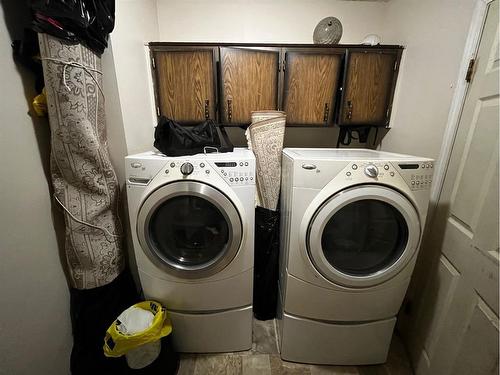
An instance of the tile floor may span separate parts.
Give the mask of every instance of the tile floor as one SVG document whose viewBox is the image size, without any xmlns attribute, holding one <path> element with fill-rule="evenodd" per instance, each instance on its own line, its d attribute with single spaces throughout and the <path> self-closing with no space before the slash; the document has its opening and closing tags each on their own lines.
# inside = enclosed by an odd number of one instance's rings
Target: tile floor
<svg viewBox="0 0 500 375">
<path fill-rule="evenodd" d="M 411 375 L 412 371 L 404 349 L 398 336 L 393 337 L 387 363 L 373 366 L 327 366 L 307 365 L 281 361 L 278 351 L 274 321 L 262 321 L 254 320 L 252 349 L 244 352 L 217 354 L 183 354 L 181 357 L 178 375 L 314 375 L 345 374 L 368 375 Z"/>
</svg>

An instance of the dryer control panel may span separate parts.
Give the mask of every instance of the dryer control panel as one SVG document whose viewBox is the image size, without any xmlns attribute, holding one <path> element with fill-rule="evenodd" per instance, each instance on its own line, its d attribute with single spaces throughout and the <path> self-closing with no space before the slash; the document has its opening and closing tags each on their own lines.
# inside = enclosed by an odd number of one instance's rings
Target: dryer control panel
<svg viewBox="0 0 500 375">
<path fill-rule="evenodd" d="M 354 180 L 360 177 L 367 178 L 382 182 L 388 182 L 397 175 L 401 175 L 404 179 L 412 191 L 431 189 L 430 188 L 432 182 L 433 170 L 434 167 L 433 162 L 428 161 L 419 163 L 415 162 L 379 161 L 366 161 L 352 162 L 345 170 L 345 176 L 347 180 Z"/>
<path fill-rule="evenodd" d="M 246 185 L 255 183 L 255 166 L 253 161 L 244 160 L 246 161 L 236 161 L 212 162 L 213 167 L 217 170 L 218 174 L 230 185 Z"/>
</svg>

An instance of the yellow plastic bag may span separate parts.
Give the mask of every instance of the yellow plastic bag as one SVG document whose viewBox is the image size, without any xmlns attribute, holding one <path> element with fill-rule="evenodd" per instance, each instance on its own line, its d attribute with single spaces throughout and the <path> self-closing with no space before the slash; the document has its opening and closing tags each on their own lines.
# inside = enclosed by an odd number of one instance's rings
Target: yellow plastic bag
<svg viewBox="0 0 500 375">
<path fill-rule="evenodd" d="M 132 306 L 146 310 L 147 310 L 154 314 L 153 324 L 147 329 L 136 334 L 127 335 L 120 332 L 117 327 L 119 323 L 116 319 L 111 326 L 107 329 L 103 347 L 105 356 L 110 357 L 120 357 L 130 350 L 138 347 L 144 344 L 155 341 L 171 333 L 172 327 L 167 315 L 165 308 L 160 304 L 154 301 L 143 301 Z"/>
<path fill-rule="evenodd" d="M 47 105 L 45 88 L 43 88 L 42 93 L 34 97 L 32 104 L 35 112 L 38 117 L 45 117 L 47 114 Z"/>
</svg>

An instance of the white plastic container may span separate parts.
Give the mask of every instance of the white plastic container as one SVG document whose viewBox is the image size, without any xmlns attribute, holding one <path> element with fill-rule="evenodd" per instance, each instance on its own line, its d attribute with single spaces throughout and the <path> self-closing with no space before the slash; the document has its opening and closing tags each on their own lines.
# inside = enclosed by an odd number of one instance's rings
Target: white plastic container
<svg viewBox="0 0 500 375">
<path fill-rule="evenodd" d="M 145 367 L 149 365 L 154 362 L 159 355 L 161 350 L 161 342 L 162 341 L 158 340 L 153 342 L 145 344 L 137 348 L 132 349 L 125 354 L 126 360 L 129 367 L 133 369 L 140 369 Z"/>
</svg>

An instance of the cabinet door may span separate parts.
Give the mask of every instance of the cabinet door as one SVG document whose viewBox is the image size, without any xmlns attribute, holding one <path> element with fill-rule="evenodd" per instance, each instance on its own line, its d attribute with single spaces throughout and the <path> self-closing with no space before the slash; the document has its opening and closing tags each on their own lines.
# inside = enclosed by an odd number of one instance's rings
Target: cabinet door
<svg viewBox="0 0 500 375">
<path fill-rule="evenodd" d="M 346 58 L 346 67 L 344 75 L 343 92 L 339 125 L 388 125 L 399 62 L 400 50 L 348 50 Z"/>
<path fill-rule="evenodd" d="M 162 50 L 153 50 L 154 64 L 153 70 L 156 80 L 156 100 L 160 114 L 182 123 L 193 123 L 202 121 L 208 118 L 215 119 L 216 97 L 215 78 L 216 74 L 215 65 L 216 48 L 205 48 L 201 48 Z"/>
<path fill-rule="evenodd" d="M 274 110 L 278 109 L 279 48 L 269 48 L 265 49 L 230 47 L 220 47 L 221 71 L 221 119 L 223 123 L 238 125 L 251 123 L 251 112 L 259 110 Z"/>
<path fill-rule="evenodd" d="M 284 89 L 282 109 L 287 113 L 287 125 L 329 125 L 332 121 L 337 91 L 341 61 L 344 54 L 344 50 L 327 49 L 323 50 L 300 50 L 286 49 L 285 55 Z"/>
</svg>

